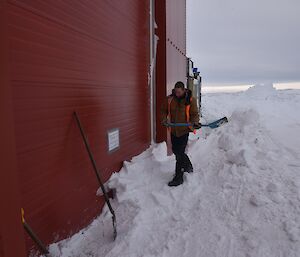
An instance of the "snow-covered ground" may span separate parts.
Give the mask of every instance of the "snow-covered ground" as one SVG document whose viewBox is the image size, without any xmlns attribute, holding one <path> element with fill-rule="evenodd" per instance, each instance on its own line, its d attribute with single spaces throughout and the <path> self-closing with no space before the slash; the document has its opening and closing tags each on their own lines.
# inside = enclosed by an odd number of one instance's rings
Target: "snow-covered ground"
<svg viewBox="0 0 300 257">
<path fill-rule="evenodd" d="M 107 186 L 117 189 L 117 197 L 113 202 L 117 217 L 118 235 L 116 241 L 112 242 L 112 231 L 111 218 L 106 207 L 101 215 L 90 226 L 71 238 L 50 246 L 52 256 L 73 257 L 141 257 L 212 257 L 300 257 L 300 90 L 276 91 L 271 85 L 253 87 L 243 93 L 209 94 L 203 96 L 203 123 L 225 116 L 229 117 L 229 123 L 215 130 L 203 129 L 196 136 L 192 135 L 189 143 L 188 152 L 194 165 L 194 174 L 186 174 L 184 184 L 176 188 L 167 187 L 167 183 L 172 177 L 175 165 L 174 157 L 166 156 L 166 144 L 161 144 L 153 146 L 130 162 L 125 162 L 121 171 L 112 175 Z"/>
</svg>

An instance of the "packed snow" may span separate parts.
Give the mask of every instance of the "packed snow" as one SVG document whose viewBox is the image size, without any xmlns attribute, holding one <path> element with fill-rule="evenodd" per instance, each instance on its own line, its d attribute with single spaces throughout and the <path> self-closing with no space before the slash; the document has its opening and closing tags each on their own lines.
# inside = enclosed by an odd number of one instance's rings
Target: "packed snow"
<svg viewBox="0 0 300 257">
<path fill-rule="evenodd" d="M 184 184 L 175 188 L 168 187 L 167 183 L 173 176 L 175 165 L 175 156 L 167 156 L 165 143 L 154 145 L 140 155 L 125 163 L 121 171 L 112 175 L 106 186 L 116 189 L 116 197 L 112 202 L 117 217 L 118 233 L 116 241 L 112 240 L 112 220 L 106 205 L 102 214 L 88 227 L 72 237 L 49 246 L 52 257 L 158 257 L 300 257 L 300 96 L 300 90 L 275 90 L 271 84 L 255 86 L 244 92 L 209 94 L 203 95 L 203 116 L 202 123 L 213 121 L 224 116 L 229 117 L 229 123 L 217 129 L 202 128 L 196 135 L 191 135 L 187 152 L 194 166 L 194 173 L 186 174 Z"/>
</svg>

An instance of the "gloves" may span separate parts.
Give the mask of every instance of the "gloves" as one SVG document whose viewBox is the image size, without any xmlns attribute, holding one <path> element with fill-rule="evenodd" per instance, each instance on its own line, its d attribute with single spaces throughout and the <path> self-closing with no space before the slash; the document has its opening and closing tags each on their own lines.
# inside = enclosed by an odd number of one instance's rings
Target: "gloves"
<svg viewBox="0 0 300 257">
<path fill-rule="evenodd" d="M 194 123 L 193 126 L 194 129 L 200 129 L 201 128 L 201 124 L 199 123 Z"/>
<path fill-rule="evenodd" d="M 168 126 L 168 121 L 167 120 L 163 120 L 161 124 L 162 124 L 162 126 L 168 127 L 169 125 Z"/>
</svg>

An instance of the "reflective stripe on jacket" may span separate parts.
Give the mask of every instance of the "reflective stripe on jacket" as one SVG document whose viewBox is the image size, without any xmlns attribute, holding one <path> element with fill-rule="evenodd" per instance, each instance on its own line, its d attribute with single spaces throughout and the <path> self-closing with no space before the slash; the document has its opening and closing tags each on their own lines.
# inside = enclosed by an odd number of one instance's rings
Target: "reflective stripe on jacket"
<svg viewBox="0 0 300 257">
<path fill-rule="evenodd" d="M 194 98 L 190 101 L 190 104 L 187 103 L 187 99 L 186 98 L 178 99 L 177 97 L 173 96 L 168 96 L 165 101 L 162 105 L 161 110 L 161 121 L 167 121 L 174 123 L 184 123 L 189 122 L 193 124 L 194 123 L 199 123 L 199 115 L 197 106 L 196 101 Z M 171 133 L 176 136 L 179 137 L 192 131 L 190 128 L 186 127 L 172 127 L 171 129 Z M 170 113 L 170 117 L 168 117 L 169 115 L 168 114 Z"/>
</svg>

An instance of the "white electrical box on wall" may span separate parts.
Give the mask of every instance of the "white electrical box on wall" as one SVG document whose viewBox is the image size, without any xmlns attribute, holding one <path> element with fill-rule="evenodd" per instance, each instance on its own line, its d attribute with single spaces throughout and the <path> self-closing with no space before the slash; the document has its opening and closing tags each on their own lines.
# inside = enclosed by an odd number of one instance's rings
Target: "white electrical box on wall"
<svg viewBox="0 0 300 257">
<path fill-rule="evenodd" d="M 115 151 L 120 148 L 120 141 L 119 130 L 117 127 L 116 129 L 112 129 L 108 131 L 108 152 L 111 152 Z"/>
</svg>

